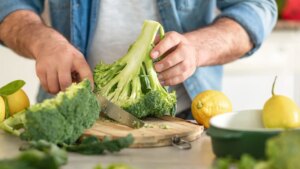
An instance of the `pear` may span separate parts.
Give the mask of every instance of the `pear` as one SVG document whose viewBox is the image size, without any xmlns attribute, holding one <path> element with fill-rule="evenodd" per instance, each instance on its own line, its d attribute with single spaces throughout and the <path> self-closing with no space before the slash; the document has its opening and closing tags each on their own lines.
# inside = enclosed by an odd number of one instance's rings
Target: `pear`
<svg viewBox="0 0 300 169">
<path fill-rule="evenodd" d="M 276 76 L 272 86 L 272 97 L 268 99 L 264 105 L 263 110 L 262 117 L 264 126 L 267 128 L 293 128 L 300 127 L 300 114 L 299 109 L 295 102 L 293 100 L 286 96 L 280 95 L 276 95 L 274 92 L 275 85 L 277 77 Z"/>
<path fill-rule="evenodd" d="M 4 100 L 0 95 L 0 124 L 5 118 L 5 104 Z"/>
</svg>

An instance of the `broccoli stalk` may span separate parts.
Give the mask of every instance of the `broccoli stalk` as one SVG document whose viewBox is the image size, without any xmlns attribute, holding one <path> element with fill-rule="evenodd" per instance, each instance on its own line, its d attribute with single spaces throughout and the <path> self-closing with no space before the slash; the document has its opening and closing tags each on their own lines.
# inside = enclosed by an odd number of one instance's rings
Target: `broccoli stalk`
<svg viewBox="0 0 300 169">
<path fill-rule="evenodd" d="M 43 139 L 53 143 L 64 143 L 69 144 L 73 143 L 81 136 L 85 129 L 92 127 L 97 118 L 99 117 L 100 109 L 96 96 L 93 94 L 89 80 L 84 80 L 77 84 L 72 84 L 65 92 L 61 92 L 54 98 L 46 100 L 44 102 L 36 104 L 23 111 L 12 116 L 0 124 L 0 128 L 8 132 L 21 137 L 24 140 L 35 140 L 35 141 Z"/>
<path fill-rule="evenodd" d="M 22 128 L 24 123 L 27 123 L 25 122 L 26 120 L 25 113 L 21 112 L 17 113 L 13 116 L 12 116 L 1 123 L 0 124 L 0 128 L 6 131 L 7 132 L 17 136 L 20 136 L 21 132 L 21 131 L 16 129 L 21 128 Z"/>
<path fill-rule="evenodd" d="M 150 57 L 150 52 L 153 47 L 154 40 L 158 31 L 160 32 L 160 37 L 163 38 L 164 34 L 163 27 L 158 22 L 150 21 L 145 21 L 141 33 L 137 39 L 129 48 L 127 54 L 112 64 L 99 63 L 94 70 L 94 77 L 96 89 L 96 93 L 99 93 L 105 97 L 137 117 L 140 118 L 148 116 L 154 116 L 158 117 L 164 115 L 174 115 L 176 104 L 176 92 L 168 93 L 167 89 L 160 84 L 153 66 L 153 62 Z"/>
</svg>

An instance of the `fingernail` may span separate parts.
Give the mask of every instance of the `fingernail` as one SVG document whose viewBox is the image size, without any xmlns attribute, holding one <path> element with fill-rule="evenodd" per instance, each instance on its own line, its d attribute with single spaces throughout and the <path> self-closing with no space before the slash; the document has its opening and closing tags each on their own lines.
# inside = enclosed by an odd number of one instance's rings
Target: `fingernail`
<svg viewBox="0 0 300 169">
<path fill-rule="evenodd" d="M 159 52 L 158 51 L 155 51 L 151 52 L 151 56 L 154 60 L 155 59 L 159 57 Z"/>
<path fill-rule="evenodd" d="M 165 83 L 165 81 L 161 80 L 160 83 L 162 85 L 166 84 Z"/>
</svg>

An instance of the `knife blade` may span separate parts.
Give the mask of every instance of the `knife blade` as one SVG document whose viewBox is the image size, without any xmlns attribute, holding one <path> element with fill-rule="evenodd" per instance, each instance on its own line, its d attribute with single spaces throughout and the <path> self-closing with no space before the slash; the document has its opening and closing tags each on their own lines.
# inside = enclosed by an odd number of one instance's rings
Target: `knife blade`
<svg viewBox="0 0 300 169">
<path fill-rule="evenodd" d="M 137 118 L 133 115 L 126 111 L 121 108 L 107 99 L 103 96 L 99 94 L 96 94 L 97 99 L 101 106 L 101 112 L 107 116 L 108 117 L 124 125 L 128 126 L 132 128 L 140 128 L 144 126 L 145 122 Z"/>
</svg>

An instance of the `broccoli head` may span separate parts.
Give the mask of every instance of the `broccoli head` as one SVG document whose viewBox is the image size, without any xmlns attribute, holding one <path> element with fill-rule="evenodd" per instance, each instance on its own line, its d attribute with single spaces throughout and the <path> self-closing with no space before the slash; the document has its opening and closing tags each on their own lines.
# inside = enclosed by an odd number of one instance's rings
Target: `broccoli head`
<svg viewBox="0 0 300 169">
<path fill-rule="evenodd" d="M 158 22 L 150 21 L 145 21 L 141 33 L 137 39 L 129 48 L 127 54 L 112 64 L 106 64 L 101 62 L 94 68 L 94 77 L 96 89 L 96 93 L 99 93 L 129 112 L 139 118 L 149 116 L 153 116 L 157 117 L 165 115 L 174 115 L 176 106 L 176 96 L 175 92 L 169 93 L 166 87 L 161 86 L 153 66 L 153 62 L 149 55 L 154 45 L 154 40 L 158 31 L 160 32 L 160 37 L 164 37 L 164 31 L 162 27 Z"/>
<path fill-rule="evenodd" d="M 68 144 L 73 143 L 80 137 L 84 130 L 91 127 L 99 116 L 100 109 L 100 105 L 99 105 L 95 95 L 93 94 L 89 80 L 84 80 L 78 84 L 74 83 L 64 92 L 59 92 L 55 98 L 45 100 L 44 102 L 36 104 L 23 111 L 12 116 L 0 124 L 0 128 L 6 131 L 19 136 L 24 140 L 38 140 L 42 139 L 54 143 L 66 143 Z"/>
</svg>

